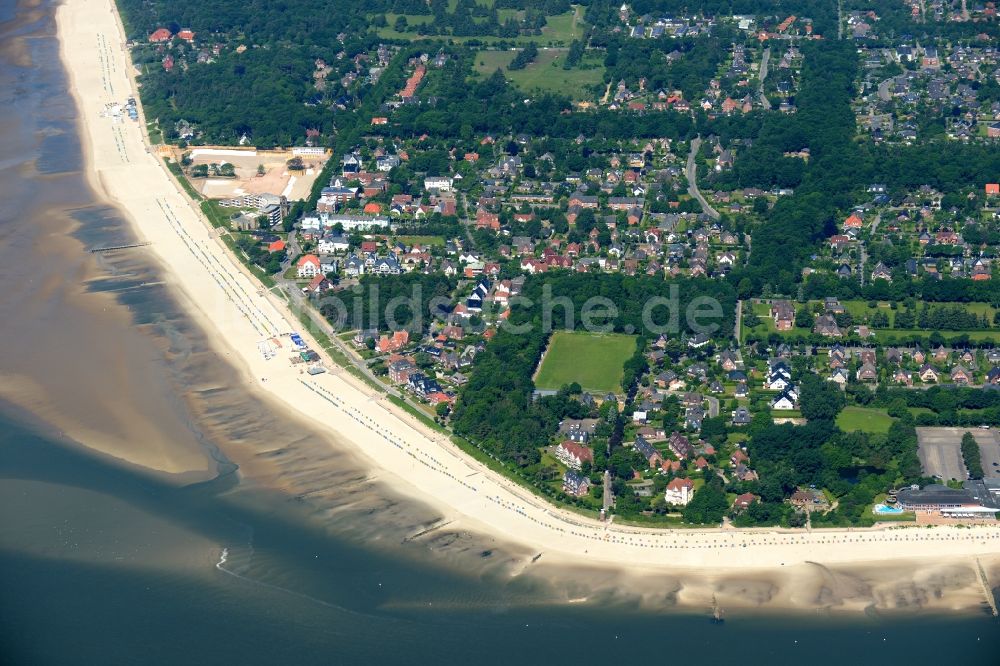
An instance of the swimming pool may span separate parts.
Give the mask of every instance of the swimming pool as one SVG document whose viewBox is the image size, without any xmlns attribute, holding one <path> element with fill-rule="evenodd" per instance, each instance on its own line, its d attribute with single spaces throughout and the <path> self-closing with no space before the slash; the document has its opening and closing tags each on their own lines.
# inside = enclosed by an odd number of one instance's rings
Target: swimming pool
<svg viewBox="0 0 1000 666">
<path fill-rule="evenodd" d="M 886 505 L 881 503 L 877 504 L 873 507 L 873 513 L 880 515 L 897 515 L 902 514 L 905 512 L 899 508 Z"/>
</svg>

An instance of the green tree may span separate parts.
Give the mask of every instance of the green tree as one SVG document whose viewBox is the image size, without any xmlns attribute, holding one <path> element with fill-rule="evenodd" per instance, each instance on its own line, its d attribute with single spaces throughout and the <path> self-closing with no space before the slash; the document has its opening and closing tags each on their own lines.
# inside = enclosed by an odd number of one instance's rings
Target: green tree
<svg viewBox="0 0 1000 666">
<path fill-rule="evenodd" d="M 970 479 L 981 479 L 984 475 L 984 471 L 981 462 L 981 452 L 979 446 L 974 437 L 970 432 L 964 432 L 961 442 L 961 451 Z"/>
<path fill-rule="evenodd" d="M 684 508 L 682 514 L 686 522 L 698 524 L 715 524 L 720 523 L 729 507 L 725 493 L 722 487 L 720 478 L 714 477 L 697 491 L 692 499 Z"/>
<path fill-rule="evenodd" d="M 833 421 L 845 403 L 845 398 L 839 389 L 832 382 L 828 382 L 814 374 L 810 373 L 803 376 L 800 386 L 800 408 L 803 416 L 810 421 Z"/>
</svg>

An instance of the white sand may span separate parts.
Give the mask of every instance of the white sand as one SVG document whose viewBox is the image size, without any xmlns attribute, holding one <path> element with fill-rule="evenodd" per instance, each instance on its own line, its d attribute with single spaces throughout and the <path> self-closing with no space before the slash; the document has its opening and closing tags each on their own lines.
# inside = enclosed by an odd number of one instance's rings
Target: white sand
<svg viewBox="0 0 1000 666">
<path fill-rule="evenodd" d="M 266 336 L 300 329 L 280 300 L 262 292 L 220 242 L 159 161 L 147 149 L 140 124 L 126 120 L 117 124 L 100 115 L 105 103 L 125 100 L 133 91 L 123 34 L 110 0 L 67 0 L 56 13 L 64 58 L 80 112 L 89 169 L 95 189 L 120 206 L 169 271 L 165 277 L 228 359 L 244 372 L 245 379 L 317 424 L 358 447 L 394 488 L 437 507 L 447 520 L 544 553 L 544 562 L 571 562 L 582 566 L 609 565 L 631 569 L 770 569 L 813 561 L 827 564 L 887 561 L 901 559 L 938 564 L 947 560 L 970 562 L 973 554 L 991 562 L 1000 552 L 1000 526 L 821 531 L 741 530 L 655 530 L 609 526 L 554 508 L 464 456 L 445 439 L 403 415 L 346 372 L 337 371 L 311 378 L 286 362 L 288 338 L 277 359 L 264 360 L 256 345 Z"/>
</svg>

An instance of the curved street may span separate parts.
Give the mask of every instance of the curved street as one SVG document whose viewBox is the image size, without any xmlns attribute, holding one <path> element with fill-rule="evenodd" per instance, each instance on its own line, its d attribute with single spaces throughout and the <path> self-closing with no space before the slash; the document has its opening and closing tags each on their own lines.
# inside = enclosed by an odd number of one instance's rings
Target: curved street
<svg viewBox="0 0 1000 666">
<path fill-rule="evenodd" d="M 691 141 L 691 149 L 687 160 L 686 173 L 686 177 L 688 181 L 688 194 L 698 201 L 704 213 L 716 220 L 720 219 L 720 214 L 711 206 L 700 192 L 697 185 L 697 175 L 695 158 L 700 148 L 701 142 L 700 136 Z"/>
</svg>

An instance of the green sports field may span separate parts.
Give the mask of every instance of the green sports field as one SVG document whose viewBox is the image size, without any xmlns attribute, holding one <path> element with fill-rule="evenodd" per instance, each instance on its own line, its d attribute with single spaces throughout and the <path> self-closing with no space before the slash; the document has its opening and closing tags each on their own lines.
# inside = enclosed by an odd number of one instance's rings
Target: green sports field
<svg viewBox="0 0 1000 666">
<path fill-rule="evenodd" d="M 553 334 L 535 379 L 536 388 L 554 390 L 573 382 L 579 383 L 585 390 L 603 393 L 609 392 L 620 393 L 624 364 L 635 352 L 635 336 L 614 334 L 598 334 L 560 331 Z"/>
<path fill-rule="evenodd" d="M 851 406 L 844 408 L 836 418 L 836 425 L 845 432 L 851 432 L 857 430 L 869 433 L 887 433 L 893 421 L 882 409 L 873 409 Z"/>
</svg>

